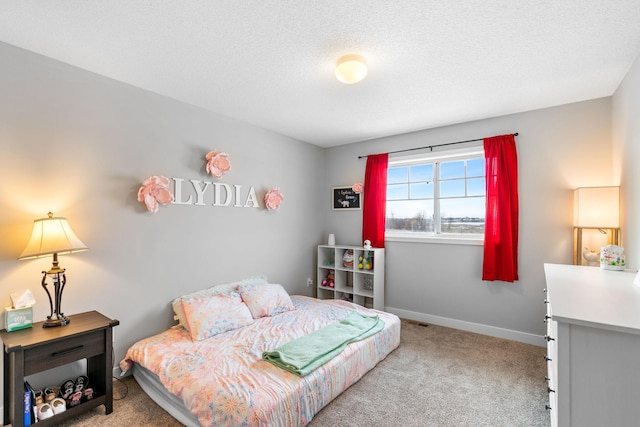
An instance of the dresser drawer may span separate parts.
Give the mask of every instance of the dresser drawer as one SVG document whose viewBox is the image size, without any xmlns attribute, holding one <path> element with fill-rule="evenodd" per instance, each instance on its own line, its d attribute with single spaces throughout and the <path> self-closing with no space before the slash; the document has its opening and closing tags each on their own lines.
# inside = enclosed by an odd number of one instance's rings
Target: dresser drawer
<svg viewBox="0 0 640 427">
<path fill-rule="evenodd" d="M 90 333 L 82 334 L 47 343 L 47 345 L 35 346 L 24 350 L 24 362 L 25 376 L 38 372 L 73 362 L 82 359 L 91 357 L 105 353 L 106 349 L 105 338 L 105 330 L 101 329 Z"/>
</svg>

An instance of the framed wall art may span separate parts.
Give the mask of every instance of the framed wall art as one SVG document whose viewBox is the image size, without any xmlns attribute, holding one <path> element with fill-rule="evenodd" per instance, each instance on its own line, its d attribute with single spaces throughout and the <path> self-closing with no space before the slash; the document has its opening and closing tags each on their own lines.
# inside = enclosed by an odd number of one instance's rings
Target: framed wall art
<svg viewBox="0 0 640 427">
<path fill-rule="evenodd" d="M 345 187 L 334 187 L 332 190 L 332 202 L 333 210 L 357 210 L 361 209 L 362 193 L 356 193 L 350 185 Z"/>
</svg>

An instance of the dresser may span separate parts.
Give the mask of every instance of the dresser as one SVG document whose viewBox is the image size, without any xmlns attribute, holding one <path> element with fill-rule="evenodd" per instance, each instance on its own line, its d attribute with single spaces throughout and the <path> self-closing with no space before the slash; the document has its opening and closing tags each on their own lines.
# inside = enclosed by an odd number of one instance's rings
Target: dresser
<svg viewBox="0 0 640 427">
<path fill-rule="evenodd" d="M 547 355 L 547 376 L 549 395 L 549 406 L 552 426 L 574 426 L 585 427 L 594 426 L 623 427 L 640 425 L 640 286 L 632 284 L 636 273 L 603 270 L 597 267 L 545 264 L 546 292 Z"/>
</svg>

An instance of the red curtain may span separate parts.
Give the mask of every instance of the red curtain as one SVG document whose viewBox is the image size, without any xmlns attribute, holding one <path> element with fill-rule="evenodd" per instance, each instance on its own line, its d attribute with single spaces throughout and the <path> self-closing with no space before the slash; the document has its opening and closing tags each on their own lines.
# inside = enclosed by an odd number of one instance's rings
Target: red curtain
<svg viewBox="0 0 640 427">
<path fill-rule="evenodd" d="M 382 154 L 370 155 L 367 158 L 364 185 L 363 219 L 362 234 L 362 240 L 370 240 L 373 247 L 384 248 L 385 244 L 386 197 L 388 156 L 387 152 Z"/>
<path fill-rule="evenodd" d="M 486 215 L 482 280 L 492 281 L 497 280 L 512 282 L 518 279 L 518 194 L 517 157 L 515 140 L 513 135 L 503 135 L 483 139 L 486 163 Z"/>
</svg>

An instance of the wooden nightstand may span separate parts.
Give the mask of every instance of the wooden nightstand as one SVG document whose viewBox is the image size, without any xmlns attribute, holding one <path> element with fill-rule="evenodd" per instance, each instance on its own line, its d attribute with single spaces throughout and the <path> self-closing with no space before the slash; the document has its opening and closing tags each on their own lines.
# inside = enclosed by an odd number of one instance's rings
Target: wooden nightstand
<svg viewBox="0 0 640 427">
<path fill-rule="evenodd" d="M 32 328 L 10 332 L 0 329 L 0 334 L 4 347 L 4 426 L 10 423 L 15 427 L 24 427 L 23 410 L 23 395 L 24 377 L 83 359 L 87 359 L 87 375 L 90 380 L 89 386 L 94 389 L 95 395 L 93 399 L 67 410 L 48 419 L 37 422 L 39 427 L 53 426 L 80 413 L 104 404 L 107 415 L 113 411 L 113 385 L 112 374 L 113 364 L 112 341 L 112 328 L 118 325 L 120 321 L 110 319 L 95 311 L 69 316 L 70 323 L 65 326 L 50 328 L 42 328 L 42 322 L 34 323 Z"/>
</svg>

